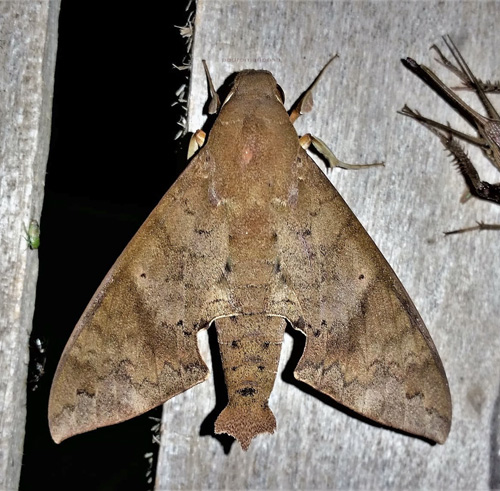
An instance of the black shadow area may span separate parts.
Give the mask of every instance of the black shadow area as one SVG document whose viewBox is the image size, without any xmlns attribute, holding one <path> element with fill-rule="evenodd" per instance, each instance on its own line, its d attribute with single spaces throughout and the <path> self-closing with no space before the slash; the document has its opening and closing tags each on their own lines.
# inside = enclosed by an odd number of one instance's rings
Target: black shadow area
<svg viewBox="0 0 500 491">
<path fill-rule="evenodd" d="M 31 347 L 33 353 L 28 387 L 27 422 L 20 489 L 84 490 L 153 489 L 154 469 L 145 454 L 156 451 L 152 433 L 155 422 L 148 416 L 159 416 L 162 412 L 157 410 L 127 422 L 74 437 L 57 445 L 50 438 L 47 420 L 48 395 L 56 366 L 65 344 L 86 305 L 113 263 L 147 216 L 186 165 L 185 149 L 174 141 L 181 112 L 180 105 L 172 106 L 176 99 L 175 91 L 186 81 L 189 72 L 172 69 L 172 62 L 180 66 L 187 49 L 175 25 L 184 25 L 187 17 L 185 1 L 142 6 L 62 0 L 60 13 L 51 141 L 41 225 L 40 267 Z M 36 350 L 36 339 L 43 339 L 43 354 Z M 147 472 L 153 477 L 153 484 L 148 484 Z"/>
<path fill-rule="evenodd" d="M 217 333 L 214 324 L 208 330 L 209 344 L 213 366 L 209 367 L 213 374 L 216 401 L 214 409 L 209 413 L 200 426 L 200 436 L 210 436 L 218 440 L 222 447 L 225 454 L 229 454 L 231 448 L 235 440 L 232 436 L 225 434 L 216 434 L 214 427 L 216 419 L 228 403 L 227 389 L 225 384 L 223 367 L 217 337 Z"/>
</svg>

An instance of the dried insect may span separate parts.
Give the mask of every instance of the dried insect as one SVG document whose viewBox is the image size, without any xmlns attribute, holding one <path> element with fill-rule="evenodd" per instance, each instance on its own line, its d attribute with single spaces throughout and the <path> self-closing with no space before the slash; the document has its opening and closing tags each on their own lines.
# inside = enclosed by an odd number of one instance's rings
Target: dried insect
<svg viewBox="0 0 500 491">
<path fill-rule="evenodd" d="M 471 195 L 500 204 L 500 183 L 491 184 L 480 179 L 479 175 L 467 154 L 457 139 L 470 143 L 479 147 L 492 164 L 500 171 L 500 116 L 486 95 L 487 92 L 497 92 L 499 83 L 483 82 L 476 78 L 449 36 L 442 38 L 455 59 L 457 66 L 450 62 L 442 53 L 436 45 L 431 46 L 437 53 L 439 57 L 439 62 L 459 77 L 463 84 L 462 89 L 472 90 L 476 93 L 487 113 L 487 117 L 481 115 L 460 98 L 452 89 L 448 87 L 426 66 L 420 65 L 411 58 L 401 60 L 404 66 L 413 72 L 440 96 L 470 124 L 477 131 L 477 136 L 470 135 L 454 129 L 449 126 L 429 119 L 405 105 L 400 113 L 415 119 L 439 137 L 445 148 L 450 152 L 459 171 L 465 179 L 470 195 L 461 199 L 462 203 Z M 478 221 L 476 226 L 450 231 L 446 235 L 475 230 L 500 230 L 500 224 L 486 224 Z"/>
</svg>

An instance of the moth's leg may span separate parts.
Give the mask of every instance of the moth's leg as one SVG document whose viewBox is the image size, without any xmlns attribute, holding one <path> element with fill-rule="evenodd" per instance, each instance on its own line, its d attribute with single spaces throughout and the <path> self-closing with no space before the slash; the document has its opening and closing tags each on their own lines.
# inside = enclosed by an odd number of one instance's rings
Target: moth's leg
<svg viewBox="0 0 500 491">
<path fill-rule="evenodd" d="M 220 107 L 220 100 L 216 91 L 213 84 L 209 71 L 208 67 L 205 61 L 206 60 L 202 60 L 206 75 L 209 87 L 210 97 L 210 101 L 208 111 L 209 114 L 216 114 Z"/>
<path fill-rule="evenodd" d="M 209 88 L 210 98 L 208 113 L 213 114 L 217 113 L 220 107 L 220 100 L 216 91 L 213 84 L 209 71 L 208 67 L 205 61 L 206 60 L 202 60 L 206 75 Z M 195 132 L 192 136 L 188 148 L 188 160 L 203 146 L 206 138 L 206 133 L 200 129 Z"/>
<path fill-rule="evenodd" d="M 191 137 L 190 142 L 188 148 L 188 159 L 190 159 L 203 145 L 205 141 L 206 137 L 206 133 L 202 130 L 197 130 Z"/>
<path fill-rule="evenodd" d="M 373 166 L 384 166 L 384 162 L 377 162 L 369 164 L 349 164 L 341 161 L 336 157 L 328 146 L 320 139 L 310 134 L 307 134 L 302 136 L 299 140 L 300 145 L 306 150 L 312 145 L 325 159 L 329 168 L 338 167 L 345 169 L 360 169 Z"/>
<path fill-rule="evenodd" d="M 346 169 L 357 169 L 372 166 L 385 165 L 382 163 L 377 163 L 361 165 L 355 164 L 349 164 L 339 160 L 322 140 L 309 134 L 306 134 L 300 138 L 299 143 L 306 151 L 311 145 L 325 158 L 328 168 L 339 167 Z M 312 110 L 313 106 L 313 100 L 312 91 L 329 65 L 339 55 L 335 54 L 326 64 L 306 91 L 302 95 L 290 113 L 290 120 L 292 124 L 297 120 L 299 116 Z"/>
<path fill-rule="evenodd" d="M 312 110 L 314 101 L 313 100 L 312 92 L 314 88 L 320 79 L 326 69 L 333 60 L 339 56 L 336 53 L 325 65 L 312 83 L 308 88 L 302 95 L 293 108 L 290 113 L 290 120 L 292 124 L 297 120 L 299 116 Z"/>
<path fill-rule="evenodd" d="M 444 235 L 449 235 L 467 232 L 469 231 L 492 230 L 500 230 L 500 224 L 487 224 L 483 222 L 477 222 L 477 226 L 468 227 L 451 231 L 447 232 L 444 232 Z"/>
</svg>

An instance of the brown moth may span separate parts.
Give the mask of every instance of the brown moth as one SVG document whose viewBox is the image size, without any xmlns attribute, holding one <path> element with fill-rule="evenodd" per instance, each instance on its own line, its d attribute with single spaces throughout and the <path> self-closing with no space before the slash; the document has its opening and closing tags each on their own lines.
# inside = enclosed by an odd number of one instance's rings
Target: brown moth
<svg viewBox="0 0 500 491">
<path fill-rule="evenodd" d="M 123 421 L 145 412 L 206 379 L 208 370 L 198 351 L 197 332 L 215 324 L 229 401 L 215 423 L 215 433 L 226 433 L 238 439 L 245 450 L 256 435 L 276 430 L 276 420 L 267 403 L 274 384 L 286 323 L 307 336 L 304 352 L 295 372 L 295 377 L 373 421 L 441 443 L 447 439 L 451 421 L 451 401 L 446 375 L 432 339 L 406 291 L 366 231 L 315 162 L 306 153 L 284 107 L 282 93 L 270 71 L 247 70 L 238 74 L 206 142 L 162 199 L 112 267 L 88 305 L 67 344 L 54 377 L 49 404 L 49 425 L 56 443 L 77 434 Z M 321 148 L 321 141 L 307 135 L 307 140 Z M 312 101 L 309 90 L 304 97 L 309 109 Z M 300 103 L 292 119 L 302 111 Z"/>
<path fill-rule="evenodd" d="M 443 39 L 458 65 L 456 66 L 445 57 L 436 45 L 431 46 L 439 56 L 438 61 L 457 76 L 461 81 L 463 86 L 452 89 L 448 87 L 427 67 L 419 64 L 411 58 L 401 60 L 406 67 L 420 78 L 466 120 L 476 132 L 477 136 L 467 134 L 425 117 L 405 105 L 400 113 L 415 119 L 439 137 L 442 143 L 452 156 L 457 167 L 464 178 L 469 192 L 461 199 L 462 203 L 472 196 L 485 200 L 500 204 L 500 183 L 491 183 L 481 180 L 478 173 L 468 155 L 457 140 L 461 140 L 479 147 L 492 164 L 500 171 L 500 116 L 486 94 L 500 91 L 500 82 L 483 82 L 476 78 L 452 40 L 448 35 Z M 480 100 L 486 112 L 487 117 L 480 114 L 471 107 L 456 94 L 456 89 L 465 89 L 474 91 Z M 476 230 L 500 230 L 500 224 L 488 224 L 481 222 L 477 222 L 477 226 L 463 228 L 444 233 L 447 235 Z"/>
</svg>

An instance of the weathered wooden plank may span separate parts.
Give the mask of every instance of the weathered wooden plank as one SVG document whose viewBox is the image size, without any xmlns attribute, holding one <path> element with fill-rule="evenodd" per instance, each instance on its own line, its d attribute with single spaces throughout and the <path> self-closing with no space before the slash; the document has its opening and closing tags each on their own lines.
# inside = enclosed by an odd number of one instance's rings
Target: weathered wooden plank
<svg viewBox="0 0 500 491">
<path fill-rule="evenodd" d="M 278 377 L 270 403 L 279 423 L 276 435 L 260 435 L 245 454 L 236 443 L 227 454 L 217 439 L 200 435 L 200 426 L 215 405 L 215 391 L 211 380 L 169 401 L 164 408 L 162 443 L 157 476 L 157 489 L 269 489 L 273 488 L 306 489 L 498 488 L 499 444 L 500 335 L 499 258 L 490 244 L 499 238 L 493 231 L 443 238 L 442 231 L 473 224 L 476 219 L 500 223 L 499 208 L 475 199 L 460 206 L 463 182 L 450 163 L 437 138 L 411 120 L 395 113 L 406 103 L 429 116 L 467 130 L 452 110 L 418 79 L 403 68 L 398 59 L 408 55 L 444 74 L 445 79 L 453 82 L 453 77 L 438 66 L 428 48 L 444 34 L 450 34 L 479 78 L 500 78 L 496 48 L 499 44 L 500 2 L 428 2 L 224 1 L 198 1 L 189 112 L 189 129 L 193 131 L 203 125 L 201 110 L 208 97 L 200 59 L 206 59 L 218 87 L 229 74 L 244 68 L 263 68 L 272 71 L 285 92 L 289 104 L 300 95 L 335 51 L 341 57 L 330 67 L 315 92 L 316 109 L 297 123 L 299 133 L 311 132 L 326 141 L 340 158 L 349 162 L 384 160 L 387 167 L 356 172 L 334 171 L 331 179 L 384 253 L 417 305 L 439 350 L 449 378 L 454 406 L 453 426 L 446 445 L 434 445 L 367 424 L 307 394 Z M 469 150 L 474 159 L 482 159 L 482 177 L 494 181 L 499 177 L 477 152 Z M 281 359 L 280 373 L 287 362 L 292 342 L 287 335 Z M 203 353 L 210 366 L 207 344 L 203 337 Z"/>
<path fill-rule="evenodd" d="M 28 345 L 34 309 L 38 266 L 38 253 L 27 248 L 24 229 L 31 219 L 40 219 L 51 126 L 51 113 L 59 8 L 60 0 L 23 2 L 0 2 L 0 125 L 0 237 L 2 253 L 0 257 L 0 392 L 0 490 L 17 489 L 21 468 L 25 427 Z"/>
</svg>

